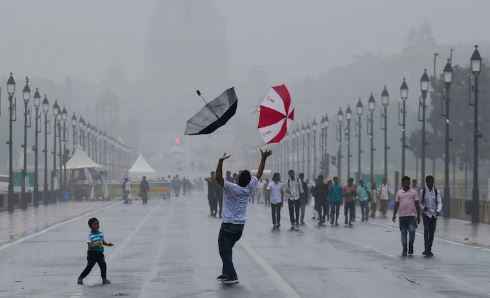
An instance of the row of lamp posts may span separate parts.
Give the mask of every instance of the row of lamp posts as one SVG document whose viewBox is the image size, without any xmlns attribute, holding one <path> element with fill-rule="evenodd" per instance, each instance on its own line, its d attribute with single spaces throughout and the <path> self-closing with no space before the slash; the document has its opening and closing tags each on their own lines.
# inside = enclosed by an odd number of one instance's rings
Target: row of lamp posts
<svg viewBox="0 0 490 298">
<path fill-rule="evenodd" d="M 320 130 L 319 146 L 320 150 L 320 163 L 323 175 L 327 175 L 330 162 L 330 157 L 327 151 L 327 141 L 329 122 L 327 114 L 321 116 L 321 121 L 317 124 L 316 120 L 294 127 L 288 135 L 290 146 L 284 148 L 283 154 L 290 156 L 298 172 L 306 172 L 309 178 L 311 174 L 316 175 L 317 163 L 316 157 L 317 151 L 316 137 L 318 126 Z M 478 97 L 479 89 L 478 80 L 481 69 L 482 58 L 476 45 L 470 59 L 470 66 L 473 79 L 472 93 L 473 97 L 469 104 L 474 108 L 473 131 L 473 165 L 472 218 L 473 223 L 479 222 L 479 174 L 478 170 L 479 152 L 479 140 L 482 136 L 479 131 L 478 110 Z M 450 213 L 450 189 L 449 185 L 450 147 L 451 140 L 450 131 L 450 88 L 452 81 L 452 59 L 448 59 L 443 71 L 443 81 L 445 85 L 444 108 L 443 116 L 445 121 L 444 176 L 443 215 L 448 217 Z M 344 112 L 341 107 L 337 113 L 336 136 L 337 146 L 336 160 L 337 176 L 342 177 L 343 146 L 344 140 L 347 144 L 347 177 L 351 177 L 351 130 L 352 110 L 349 105 Z M 430 79 L 426 68 L 420 79 L 420 95 L 418 105 L 418 119 L 422 125 L 420 147 L 421 157 L 421 175 L 422 181 L 426 174 L 426 125 L 427 99 L 430 88 Z M 405 78 L 403 78 L 400 88 L 400 99 L 398 109 L 398 124 L 401 128 L 401 176 L 406 176 L 407 122 L 407 104 L 409 89 Z M 388 119 L 389 93 L 385 85 L 381 93 L 381 118 L 384 143 L 383 176 L 388 178 L 388 152 L 391 148 L 388 144 Z M 374 181 L 374 117 L 376 106 L 376 101 L 372 93 L 368 100 L 368 112 L 366 129 L 370 144 L 370 181 Z M 357 156 L 358 160 L 357 181 L 362 178 L 362 116 L 364 112 L 364 106 L 360 98 L 356 103 L 357 123 L 358 151 Z M 310 154 L 313 150 L 313 168 L 310 163 Z M 287 167 L 276 166 L 276 169 L 281 169 L 285 171 Z M 311 134 L 313 138 L 313 148 L 311 147 L 310 138 Z M 280 160 L 276 160 L 276 164 L 280 164 Z M 313 169 L 312 174 L 309 169 Z"/>
<path fill-rule="evenodd" d="M 41 200 L 47 205 L 50 197 L 49 190 L 55 199 L 57 190 L 65 191 L 67 186 L 67 174 L 66 163 L 70 155 L 74 153 L 76 147 L 79 146 L 88 152 L 89 156 L 97 162 L 111 166 L 111 175 L 115 168 L 115 162 L 119 168 L 128 159 L 126 155 L 130 153 L 130 148 L 114 138 L 102 132 L 94 126 L 85 121 L 81 116 L 77 119 L 76 113 L 72 117 L 72 153 L 69 152 L 67 144 L 68 138 L 67 134 L 68 112 L 66 108 L 59 105 L 56 100 L 51 108 L 53 124 L 52 129 L 53 135 L 52 152 L 53 156 L 52 160 L 53 164 L 51 174 L 51 189 L 49 189 L 48 166 L 48 139 L 50 119 L 49 120 L 50 102 L 45 94 L 42 100 L 39 91 L 36 87 L 32 100 L 32 105 L 34 109 L 34 143 L 32 147 L 34 154 L 34 168 L 32 201 L 34 206 L 38 206 Z M 28 139 L 28 128 L 32 127 L 31 92 L 30 80 L 26 78 L 22 93 L 24 108 L 23 145 L 23 165 L 21 173 L 19 207 L 23 209 L 27 208 L 30 194 L 26 191 Z M 9 165 L 8 190 L 7 199 L 9 211 L 13 211 L 15 203 L 14 183 L 13 152 L 14 145 L 13 138 L 13 125 L 16 121 L 16 108 L 17 104 L 15 95 L 16 87 L 14 76 L 11 72 L 7 82 L 9 114 L 9 137 L 8 141 Z M 39 187 L 39 136 L 42 132 L 41 124 L 44 119 L 44 147 L 42 151 L 44 155 L 44 180 L 42 197 Z M 97 153 L 97 146 L 100 142 L 103 151 Z M 91 137 L 92 148 L 86 147 Z M 77 138 L 81 141 L 78 145 Z"/>
</svg>

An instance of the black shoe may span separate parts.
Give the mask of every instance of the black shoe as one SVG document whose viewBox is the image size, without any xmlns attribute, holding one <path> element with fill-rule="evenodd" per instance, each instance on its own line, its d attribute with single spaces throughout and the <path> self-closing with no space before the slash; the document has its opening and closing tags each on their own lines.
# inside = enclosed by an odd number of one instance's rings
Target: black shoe
<svg viewBox="0 0 490 298">
<path fill-rule="evenodd" d="M 427 252 L 424 250 L 422 253 L 422 255 L 427 256 Z"/>
<path fill-rule="evenodd" d="M 414 251 L 413 246 L 409 246 L 408 253 L 408 255 L 412 256 L 414 253 Z"/>
<path fill-rule="evenodd" d="M 407 251 L 405 250 L 403 251 L 401 256 L 403 257 L 407 257 Z"/>
<path fill-rule="evenodd" d="M 79 285 L 83 285 L 83 280 L 82 279 L 78 279 L 77 284 Z"/>
<path fill-rule="evenodd" d="M 434 254 L 430 251 L 426 253 L 426 257 L 428 257 L 429 258 L 434 256 Z"/>
<path fill-rule="evenodd" d="M 110 280 L 106 279 L 104 279 L 102 283 L 104 285 L 111 284 Z"/>
<path fill-rule="evenodd" d="M 227 278 L 221 281 L 224 282 L 222 283 L 229 285 L 238 284 L 239 282 L 237 278 Z"/>
<path fill-rule="evenodd" d="M 222 274 L 216 278 L 218 279 L 216 280 L 221 281 L 223 281 L 228 278 L 224 275 Z"/>
</svg>

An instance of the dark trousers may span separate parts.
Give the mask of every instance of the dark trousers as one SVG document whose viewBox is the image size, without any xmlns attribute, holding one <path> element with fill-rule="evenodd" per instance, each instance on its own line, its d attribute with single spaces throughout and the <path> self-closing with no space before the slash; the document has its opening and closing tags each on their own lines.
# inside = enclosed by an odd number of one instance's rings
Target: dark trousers
<svg viewBox="0 0 490 298">
<path fill-rule="evenodd" d="M 107 266 L 104 258 L 104 254 L 101 252 L 92 251 L 88 251 L 87 254 L 87 264 L 85 268 L 79 277 L 79 280 L 82 280 L 89 274 L 96 263 L 98 264 L 101 272 L 101 276 L 104 281 L 107 278 L 106 275 Z"/>
<path fill-rule="evenodd" d="M 209 206 L 210 210 L 210 215 L 212 216 L 216 216 L 217 212 L 217 208 L 218 202 L 216 197 L 214 196 L 210 196 L 212 197 L 208 197 Z"/>
<path fill-rule="evenodd" d="M 148 193 L 146 192 L 142 192 L 141 196 L 142 200 L 143 205 L 144 204 L 147 204 L 148 200 Z"/>
<path fill-rule="evenodd" d="M 399 222 L 401 234 L 401 240 L 403 251 L 403 252 L 407 252 L 407 234 L 408 236 L 408 250 L 409 252 L 413 252 L 413 246 L 415 238 L 415 233 L 417 226 L 416 222 L 416 218 L 413 216 L 406 216 L 402 217 L 399 217 Z"/>
<path fill-rule="evenodd" d="M 278 226 L 280 225 L 281 213 L 282 203 L 278 203 L 276 204 L 272 203 L 271 205 L 272 217 L 272 222 L 274 226 Z"/>
<path fill-rule="evenodd" d="M 375 218 L 376 217 L 377 203 L 376 201 L 372 200 L 370 204 L 370 212 L 371 212 L 370 216 L 371 218 Z"/>
<path fill-rule="evenodd" d="M 388 200 L 379 200 L 380 207 L 380 211 L 383 217 L 386 217 L 386 215 L 388 207 Z"/>
<path fill-rule="evenodd" d="M 305 197 L 300 198 L 299 202 L 300 206 L 300 215 L 299 222 L 302 224 L 304 224 L 305 213 L 307 202 L 306 196 L 303 196 Z"/>
<path fill-rule="evenodd" d="M 437 218 L 433 217 L 429 217 L 424 214 L 423 213 L 424 234 L 424 241 L 425 251 L 427 252 L 431 252 L 434 238 L 434 234 L 436 229 Z"/>
<path fill-rule="evenodd" d="M 297 225 L 299 224 L 300 206 L 300 201 L 298 200 L 288 200 L 288 206 L 290 219 L 291 225 Z"/>
<path fill-rule="evenodd" d="M 320 199 L 317 207 L 320 223 L 325 223 L 325 222 L 326 217 L 328 221 L 329 213 L 329 202 L 326 200 L 324 200 Z"/>
<path fill-rule="evenodd" d="M 229 278 L 233 279 L 237 279 L 237 274 L 234 267 L 232 257 L 232 251 L 233 247 L 237 241 L 241 238 L 244 226 L 243 224 L 222 223 L 221 228 L 219 234 L 218 241 L 219 253 L 222 260 L 223 265 L 222 270 L 222 274 Z"/>
<path fill-rule="evenodd" d="M 366 221 L 366 222 L 368 221 L 369 209 L 369 202 L 367 201 L 360 201 L 360 205 L 361 211 L 362 222 Z"/>
<path fill-rule="evenodd" d="M 340 203 L 331 203 L 330 206 L 330 222 L 333 226 L 334 222 L 337 226 L 338 223 L 338 221 L 340 210 Z"/>
<path fill-rule="evenodd" d="M 346 202 L 344 205 L 344 210 L 345 224 L 351 224 L 355 215 L 355 205 L 354 201 L 350 202 Z"/>
</svg>

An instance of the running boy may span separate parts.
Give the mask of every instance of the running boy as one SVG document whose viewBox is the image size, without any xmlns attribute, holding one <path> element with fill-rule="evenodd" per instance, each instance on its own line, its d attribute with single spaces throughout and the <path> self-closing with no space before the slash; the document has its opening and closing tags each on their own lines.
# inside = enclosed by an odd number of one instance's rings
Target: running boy
<svg viewBox="0 0 490 298">
<path fill-rule="evenodd" d="M 104 246 L 113 246 L 112 243 L 105 242 L 103 233 L 99 229 L 99 222 L 97 218 L 91 218 L 88 222 L 89 227 L 91 230 L 88 238 L 89 240 L 88 244 L 87 257 L 87 264 L 85 268 L 78 278 L 78 284 L 83 286 L 83 280 L 90 272 L 96 263 L 98 264 L 100 269 L 102 278 L 103 284 L 110 284 L 110 282 L 107 278 L 106 273 L 107 268 L 103 253 L 104 251 Z"/>
</svg>

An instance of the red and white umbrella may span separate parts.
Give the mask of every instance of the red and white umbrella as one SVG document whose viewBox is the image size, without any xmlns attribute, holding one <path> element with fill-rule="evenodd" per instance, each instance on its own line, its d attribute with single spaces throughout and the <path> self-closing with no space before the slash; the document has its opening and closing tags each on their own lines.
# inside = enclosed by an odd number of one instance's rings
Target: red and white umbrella
<svg viewBox="0 0 490 298">
<path fill-rule="evenodd" d="M 288 128 L 294 119 L 294 108 L 292 102 L 291 97 L 286 85 L 282 84 L 282 85 L 273 86 L 261 104 L 259 110 L 259 121 L 258 125 L 259 131 L 262 137 L 267 144 L 274 143 L 278 143 L 286 136 Z"/>
</svg>

